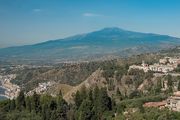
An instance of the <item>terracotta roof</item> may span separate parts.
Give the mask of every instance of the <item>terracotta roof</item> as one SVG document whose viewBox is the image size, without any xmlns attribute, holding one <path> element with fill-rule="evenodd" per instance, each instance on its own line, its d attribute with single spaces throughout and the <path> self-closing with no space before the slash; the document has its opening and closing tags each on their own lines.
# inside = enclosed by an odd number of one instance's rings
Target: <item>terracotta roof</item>
<svg viewBox="0 0 180 120">
<path fill-rule="evenodd" d="M 166 101 L 163 101 L 159 102 L 148 102 L 143 105 L 145 107 L 156 107 L 165 106 L 166 105 Z"/>
<path fill-rule="evenodd" d="M 174 96 L 180 97 L 180 91 L 176 91 L 178 92 L 174 92 Z"/>
</svg>

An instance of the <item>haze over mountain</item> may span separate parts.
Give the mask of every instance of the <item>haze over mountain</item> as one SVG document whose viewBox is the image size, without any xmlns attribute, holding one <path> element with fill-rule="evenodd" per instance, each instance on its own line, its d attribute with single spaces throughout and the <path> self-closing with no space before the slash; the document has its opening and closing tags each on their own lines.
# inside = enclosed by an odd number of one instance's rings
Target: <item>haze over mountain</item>
<svg viewBox="0 0 180 120">
<path fill-rule="evenodd" d="M 95 57 L 100 57 L 108 55 L 125 56 L 142 53 L 156 51 L 163 49 L 168 49 L 166 48 L 177 46 L 175 45 L 180 45 L 180 39 L 178 38 L 165 35 L 154 34 L 150 33 L 144 33 L 129 31 L 118 28 L 104 28 L 104 29 L 97 31 L 85 34 L 78 35 L 62 39 L 54 40 L 52 40 L 45 42 L 32 45 L 19 46 L 0 49 L 0 57 L 2 58 L 13 59 L 27 59 L 46 60 L 50 60 L 54 59 L 63 60 L 72 60 L 85 59 L 90 57 L 97 58 Z"/>
</svg>

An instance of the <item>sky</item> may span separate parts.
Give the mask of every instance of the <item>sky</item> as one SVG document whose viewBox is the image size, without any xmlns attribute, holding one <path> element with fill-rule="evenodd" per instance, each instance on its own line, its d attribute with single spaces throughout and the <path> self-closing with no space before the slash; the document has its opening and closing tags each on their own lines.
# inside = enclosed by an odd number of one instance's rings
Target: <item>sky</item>
<svg viewBox="0 0 180 120">
<path fill-rule="evenodd" d="M 118 27 L 124 29 L 135 31 L 153 33 L 164 34 L 173 36 L 180 37 L 180 0 L 0 0 L 0 48 L 12 46 L 16 46 L 43 42 L 49 40 L 59 39 L 78 34 L 91 32 L 93 31 L 102 29 L 106 27 Z"/>
</svg>

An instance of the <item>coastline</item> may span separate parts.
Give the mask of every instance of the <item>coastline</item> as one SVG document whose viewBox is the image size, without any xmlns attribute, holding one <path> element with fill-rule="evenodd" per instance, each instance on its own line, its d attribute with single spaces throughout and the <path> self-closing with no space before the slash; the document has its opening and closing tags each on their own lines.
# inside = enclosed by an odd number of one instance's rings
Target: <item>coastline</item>
<svg viewBox="0 0 180 120">
<path fill-rule="evenodd" d="M 4 100 L 10 98 L 6 95 L 5 94 L 6 88 L 5 88 L 2 86 L 0 86 L 0 100 Z"/>
<path fill-rule="evenodd" d="M 0 100 L 10 99 L 9 98 L 9 97 L 5 95 L 0 94 Z"/>
<path fill-rule="evenodd" d="M 9 75 L 5 76 L 2 76 L 2 80 L 0 82 L 0 93 L 1 99 L 3 97 L 4 99 L 4 97 L 8 99 L 12 99 L 17 97 L 20 91 L 20 87 L 18 85 L 11 83 L 11 81 L 14 77 L 15 79 L 15 75 Z"/>
</svg>

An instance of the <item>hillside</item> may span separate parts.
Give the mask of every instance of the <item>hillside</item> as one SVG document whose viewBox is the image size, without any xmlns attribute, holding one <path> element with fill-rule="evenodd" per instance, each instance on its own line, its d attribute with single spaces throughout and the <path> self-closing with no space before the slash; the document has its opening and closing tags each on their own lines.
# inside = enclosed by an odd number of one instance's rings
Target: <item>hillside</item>
<svg viewBox="0 0 180 120">
<path fill-rule="evenodd" d="M 147 108 L 143 105 L 148 102 L 158 102 L 166 99 L 176 91 L 180 89 L 179 76 L 170 73 L 168 74 L 155 73 L 151 71 L 145 72 L 139 69 L 133 69 L 129 70 L 129 66 L 133 64 L 140 65 L 143 59 L 148 64 L 158 63 L 159 59 L 169 54 L 175 55 L 174 57 L 179 55 L 179 47 L 177 47 L 172 49 L 155 53 L 143 54 L 126 58 L 117 59 L 105 61 L 101 61 L 81 63 L 68 63 L 60 64 L 46 68 L 42 67 L 32 68 L 26 68 L 21 71 L 7 71 L 9 72 L 13 72 L 17 74 L 17 78 L 13 82 L 23 86 L 24 90 L 31 90 L 35 88 L 39 83 L 51 81 L 56 83 L 46 89 L 48 90 L 39 94 L 35 94 L 31 96 L 24 96 L 23 92 L 21 92 L 18 98 L 14 100 L 8 100 L 0 103 L 0 114 L 9 119 L 15 118 L 13 116 L 19 116 L 16 118 L 25 118 L 31 116 L 38 119 L 47 115 L 52 117 L 52 119 L 59 118 L 54 115 L 61 113 L 59 111 L 59 110 L 64 113 L 63 117 L 66 119 L 70 119 L 75 118 L 81 114 L 84 110 L 88 116 L 90 112 L 92 117 L 97 115 L 93 113 L 103 112 L 97 116 L 101 118 L 118 119 L 141 119 L 145 118 L 154 119 L 164 118 L 164 114 L 165 115 L 172 113 L 171 118 L 176 119 L 180 115 L 175 116 L 176 112 L 166 109 L 151 108 Z M 180 67 L 173 72 L 179 73 Z M 18 104 L 23 100 L 24 101 L 22 104 Z M 32 113 L 36 110 L 39 110 L 34 113 Z M 156 118 L 151 116 L 156 115 Z M 38 104 L 34 104 L 35 101 Z M 43 111 L 47 111 L 47 113 Z M 20 111 L 17 113 L 15 112 Z"/>
<path fill-rule="evenodd" d="M 99 69 L 97 70 L 93 73 L 84 81 L 80 84 L 71 89 L 70 91 L 65 94 L 64 95 L 64 99 L 67 101 L 72 101 L 73 99 L 73 95 L 75 95 L 77 91 L 80 91 L 82 87 L 86 87 L 87 89 L 94 88 L 96 87 L 94 86 L 99 86 L 100 88 L 102 87 L 106 87 L 107 83 L 106 79 L 104 78 L 102 74 L 103 72 L 103 71 Z"/>
<path fill-rule="evenodd" d="M 62 39 L 54 40 L 49 41 L 32 45 L 28 45 L 16 47 L 12 47 L 0 49 L 0 58 L 2 59 L 21 60 L 52 60 L 56 61 L 77 60 L 91 60 L 91 59 L 103 57 L 109 55 L 126 56 L 143 53 L 155 51 L 172 47 L 180 44 L 180 40 L 179 38 L 171 37 L 166 35 L 162 35 L 146 33 L 134 32 L 125 30 L 118 28 L 106 28 L 101 30 L 90 33 L 79 35 L 74 36 Z"/>
</svg>

